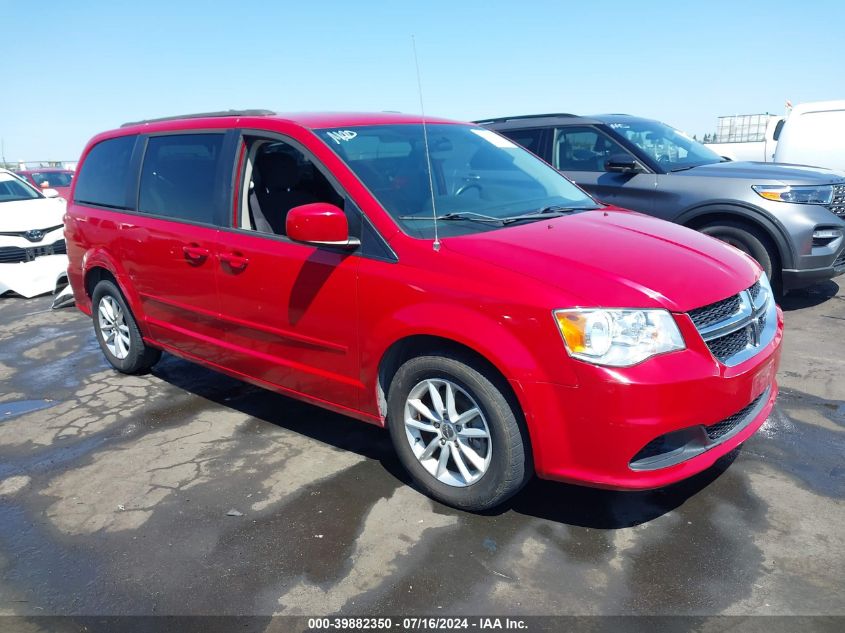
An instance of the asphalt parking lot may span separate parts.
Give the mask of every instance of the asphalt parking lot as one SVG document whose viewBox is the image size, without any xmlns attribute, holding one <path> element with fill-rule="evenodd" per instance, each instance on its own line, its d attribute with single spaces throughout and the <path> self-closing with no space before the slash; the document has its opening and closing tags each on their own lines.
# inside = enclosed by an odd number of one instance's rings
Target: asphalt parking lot
<svg viewBox="0 0 845 633">
<path fill-rule="evenodd" d="M 438 505 L 408 486 L 383 430 L 255 388 L 168 356 L 146 377 L 125 377 L 108 368 L 95 341 L 89 319 L 74 309 L 49 311 L 50 298 L 0 300 L 0 615 L 195 614 L 661 614 L 845 614 L 845 290 L 832 281 L 784 300 L 787 329 L 780 378 L 781 393 L 775 414 L 747 444 L 698 477 L 668 489 L 638 493 L 602 491 L 535 481 L 505 508 L 488 516 L 468 514 Z"/>
</svg>

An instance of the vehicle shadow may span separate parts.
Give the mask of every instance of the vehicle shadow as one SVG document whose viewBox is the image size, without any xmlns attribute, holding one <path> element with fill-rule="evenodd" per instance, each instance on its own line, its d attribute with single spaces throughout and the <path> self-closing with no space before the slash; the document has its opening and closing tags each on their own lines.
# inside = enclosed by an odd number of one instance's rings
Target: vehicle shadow
<svg viewBox="0 0 845 633">
<path fill-rule="evenodd" d="M 174 386 L 224 407 L 235 410 L 259 420 L 346 451 L 352 451 L 379 464 L 399 484 L 414 486 L 412 481 L 396 457 L 388 432 L 384 429 L 245 383 L 165 353 L 153 371 L 154 375 Z M 634 526 L 647 522 L 675 509 L 717 479 L 732 463 L 740 449 L 736 449 L 716 462 L 713 467 L 683 482 L 655 490 L 630 492 L 606 490 L 542 480 L 534 478 L 513 498 L 501 506 L 481 514 L 495 516 L 516 513 L 568 525 L 601 529 L 616 529 Z M 438 504 L 438 512 L 459 513 L 463 512 Z"/>
<path fill-rule="evenodd" d="M 721 458 L 710 468 L 682 482 L 658 489 L 642 491 L 615 491 L 534 479 L 515 497 L 496 512 L 510 511 L 568 525 L 598 529 L 616 529 L 632 527 L 648 522 L 676 509 L 710 485 L 733 463 L 740 451 L 740 447 Z"/>
<path fill-rule="evenodd" d="M 779 303 L 782 309 L 786 312 L 802 309 L 819 305 L 829 300 L 837 295 L 840 291 L 840 287 L 834 280 L 829 280 L 810 287 L 790 291 L 783 297 Z"/>
</svg>

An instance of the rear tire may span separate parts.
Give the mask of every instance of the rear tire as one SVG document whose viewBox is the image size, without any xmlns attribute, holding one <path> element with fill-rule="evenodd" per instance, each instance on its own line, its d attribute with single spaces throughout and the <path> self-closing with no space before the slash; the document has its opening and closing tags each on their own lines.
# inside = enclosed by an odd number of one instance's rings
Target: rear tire
<svg viewBox="0 0 845 633">
<path fill-rule="evenodd" d="M 120 372 L 128 374 L 138 374 L 147 372 L 161 357 L 161 351 L 145 344 L 134 317 L 118 287 L 112 281 L 102 280 L 96 285 L 92 294 L 92 315 L 95 333 L 99 344 L 108 362 Z"/>
<path fill-rule="evenodd" d="M 498 375 L 463 355 L 445 352 L 408 359 L 397 371 L 389 387 L 388 402 L 388 425 L 395 450 L 417 486 L 430 496 L 448 505 L 466 510 L 481 511 L 496 507 L 520 490 L 530 477 L 532 469 L 528 444 L 518 420 L 518 411 L 509 401 Z"/>
</svg>

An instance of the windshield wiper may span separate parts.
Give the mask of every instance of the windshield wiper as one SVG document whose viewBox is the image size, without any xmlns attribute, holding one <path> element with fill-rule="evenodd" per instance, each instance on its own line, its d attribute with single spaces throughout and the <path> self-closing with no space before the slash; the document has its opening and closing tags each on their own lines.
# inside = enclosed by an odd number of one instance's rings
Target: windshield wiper
<svg viewBox="0 0 845 633">
<path fill-rule="evenodd" d="M 452 212 L 436 216 L 437 221 L 458 221 L 462 220 L 506 225 L 515 222 L 527 220 L 537 220 L 549 217 L 558 217 L 575 211 L 600 209 L 605 205 L 583 207 L 579 206 L 569 207 L 558 205 L 550 205 L 531 212 L 512 216 L 498 217 L 486 215 L 474 212 Z M 399 216 L 399 220 L 425 220 L 432 221 L 435 217 L 426 215 L 412 216 Z"/>
<path fill-rule="evenodd" d="M 451 212 L 445 214 L 436 216 L 437 221 L 445 220 L 446 221 L 453 221 L 464 220 L 482 222 L 487 222 L 502 223 L 502 218 L 498 218 L 473 212 Z M 419 216 L 399 216 L 399 220 L 425 220 L 432 221 L 435 216 L 427 215 L 421 215 Z"/>
<path fill-rule="evenodd" d="M 594 210 L 604 208 L 604 205 L 590 206 L 576 206 L 570 207 L 559 205 L 550 205 L 531 212 L 502 218 L 501 220 L 503 224 L 509 224 L 515 222 L 526 220 L 538 220 L 547 217 L 559 217 L 575 211 L 586 210 Z"/>
</svg>

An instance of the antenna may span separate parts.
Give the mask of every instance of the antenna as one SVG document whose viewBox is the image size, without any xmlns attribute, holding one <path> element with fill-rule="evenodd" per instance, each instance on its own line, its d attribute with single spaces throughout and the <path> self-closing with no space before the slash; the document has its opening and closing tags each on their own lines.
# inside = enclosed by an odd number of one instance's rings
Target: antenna
<svg viewBox="0 0 845 633">
<path fill-rule="evenodd" d="M 424 107 L 419 65 L 414 35 L 411 36 L 415 63 L 422 124 L 424 141 L 424 147 L 427 165 L 431 197 L 434 228 L 434 238 L 433 247 L 434 251 L 440 251 L 440 244 L 438 231 L 437 218 L 432 166 L 428 138 Z"/>
</svg>

